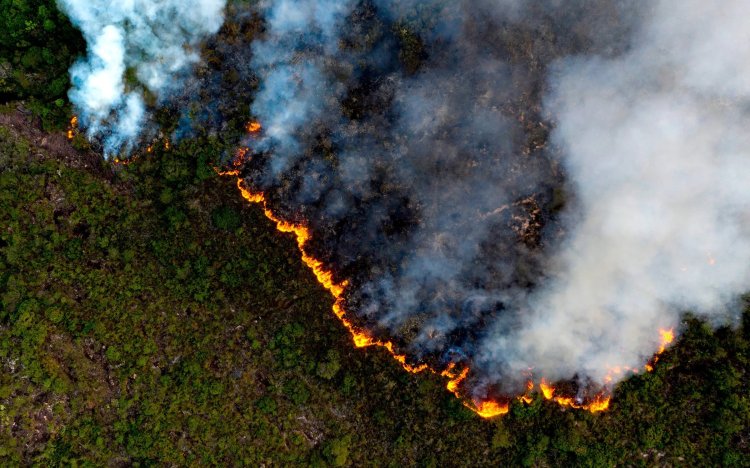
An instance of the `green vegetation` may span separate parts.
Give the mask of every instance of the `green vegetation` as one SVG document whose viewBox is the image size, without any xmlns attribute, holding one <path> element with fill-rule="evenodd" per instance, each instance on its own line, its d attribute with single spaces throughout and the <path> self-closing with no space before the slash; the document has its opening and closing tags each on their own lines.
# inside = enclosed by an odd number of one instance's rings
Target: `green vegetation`
<svg viewBox="0 0 750 468">
<path fill-rule="evenodd" d="M 344 330 L 330 312 L 331 299 L 301 263 L 293 239 L 276 232 L 259 208 L 242 202 L 232 182 L 207 173 L 193 142 L 125 167 L 94 166 L 86 169 L 34 144 L 34 138 L 0 126 L 0 385 L 0 458 L 3 464 L 85 465 L 122 464 L 210 464 L 350 466 L 540 465 L 685 464 L 740 466 L 747 463 L 750 417 L 747 375 L 750 313 L 740 331 L 714 330 L 695 320 L 687 320 L 685 335 L 675 349 L 666 353 L 654 372 L 629 379 L 618 387 L 610 412 L 599 414 L 568 410 L 538 399 L 530 406 L 515 402 L 508 416 L 487 422 L 462 407 L 436 376 L 407 374 L 380 349 L 355 350 Z"/>
<path fill-rule="evenodd" d="M 66 124 L 70 111 L 66 96 L 69 85 L 68 70 L 77 56 L 83 51 L 85 44 L 80 34 L 57 8 L 54 1 L 44 0 L 0 0 L 0 68 L 0 101 L 23 99 L 27 101 L 27 107 L 40 117 L 46 128 L 58 128 Z"/>
</svg>

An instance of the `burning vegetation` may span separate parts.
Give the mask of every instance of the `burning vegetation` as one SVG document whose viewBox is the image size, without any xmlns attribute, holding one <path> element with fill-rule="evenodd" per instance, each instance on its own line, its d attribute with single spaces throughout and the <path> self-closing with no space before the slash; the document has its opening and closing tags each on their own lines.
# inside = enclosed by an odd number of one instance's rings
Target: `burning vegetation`
<svg viewBox="0 0 750 468">
<path fill-rule="evenodd" d="M 337 281 L 333 270 L 308 252 L 307 246 L 312 237 L 311 231 L 306 225 L 285 221 L 272 211 L 263 192 L 251 190 L 241 175 L 242 169 L 249 160 L 252 150 L 248 146 L 237 149 L 228 169 L 213 168 L 220 176 L 236 177 L 236 185 L 243 199 L 250 203 L 261 205 L 265 217 L 273 222 L 279 232 L 293 234 L 303 262 L 313 273 L 318 282 L 332 295 L 334 300 L 332 311 L 350 334 L 355 347 L 362 348 L 373 346 L 385 349 L 407 372 L 416 374 L 427 371 L 437 374 L 447 379 L 446 389 L 464 402 L 464 406 L 483 418 L 491 418 L 509 413 L 510 397 L 503 399 L 489 399 L 469 398 L 463 385 L 471 370 L 467 365 L 459 371 L 455 363 L 450 363 L 444 370 L 436 370 L 427 363 L 411 364 L 407 355 L 398 352 L 393 342 L 376 339 L 365 329 L 357 325 L 349 318 L 345 309 L 346 299 L 345 294 L 349 284 L 348 280 Z M 574 397 L 557 395 L 558 390 L 542 378 L 537 382 L 528 379 L 525 394 L 515 397 L 526 404 L 532 404 L 534 391 L 538 387 L 538 392 L 544 399 L 555 402 L 561 406 L 585 410 L 595 413 L 609 409 L 611 388 L 605 388 L 593 396 Z M 674 340 L 673 330 L 659 330 L 661 341 L 658 352 L 644 368 L 650 372 L 660 356 Z M 638 373 L 637 369 L 613 367 L 604 381 L 608 383 L 621 379 L 623 372 Z M 245 127 L 252 139 L 258 138 L 262 128 L 259 121 L 251 121 Z M 533 204 L 535 214 L 539 211 L 532 200 L 525 200 L 520 204 Z"/>
<path fill-rule="evenodd" d="M 705 129 L 690 127 L 701 121 L 720 121 L 744 141 L 727 108 L 703 105 L 716 100 L 712 89 L 692 75 L 663 77 L 662 69 L 702 70 L 676 45 L 703 33 L 671 21 L 674 0 L 660 0 L 652 11 L 636 3 L 593 0 L 568 8 L 544 0 L 499 6 L 491 2 L 376 2 L 342 2 L 324 14 L 287 15 L 288 2 L 264 2 L 244 27 L 221 30 L 225 38 L 182 91 L 160 86 L 150 91 L 175 103 L 180 118 L 172 128 L 175 138 L 203 131 L 214 137 L 226 129 L 244 132 L 221 175 L 234 176 L 245 199 L 260 205 L 279 231 L 294 234 L 304 262 L 334 298 L 334 313 L 352 335 L 356 347 L 384 347 L 408 372 L 432 372 L 447 378 L 447 388 L 481 416 L 503 414 L 515 397 L 528 402 L 534 392 L 563 406 L 598 412 L 608 407 L 610 390 L 624 377 L 652 367 L 674 335 L 683 308 L 691 307 L 710 317 L 742 292 L 737 282 L 750 268 L 723 249 L 750 236 L 743 215 L 750 203 L 739 185 L 728 185 L 720 198 L 697 197 L 671 170 L 690 153 L 690 182 L 708 192 L 727 174 L 741 174 L 746 166 L 712 128 L 693 145 L 685 143 Z M 110 148 L 119 134 L 154 135 L 154 129 L 131 128 L 124 123 L 151 121 L 136 90 L 111 104 L 121 124 L 103 132 Z M 217 57 L 243 58 L 228 76 L 218 79 Z M 648 124 L 652 103 L 659 103 L 660 126 Z M 299 11 L 319 11 L 316 0 L 304 0 Z M 253 120 L 249 121 L 235 112 L 247 103 Z M 86 80 L 78 80 L 76 92 L 87 94 Z M 191 47 L 205 32 L 183 38 Z M 697 7 L 684 15 L 690 19 L 704 11 Z M 726 98 L 741 93 L 720 87 Z M 684 258 L 700 259 L 687 270 Z M 716 229 L 727 218 L 733 229 Z M 675 50 L 663 58 L 657 50 Z"/>
<path fill-rule="evenodd" d="M 151 465 L 380 465 L 555 466 L 684 465 L 687 459 L 714 466 L 741 466 L 748 455 L 748 313 L 741 327 L 732 327 L 748 273 L 747 125 L 747 17 L 743 0 L 726 0 L 720 7 L 696 0 L 471 1 L 291 1 L 237 2 L 128 2 L 20 0 L 1 19 L 8 34 L 0 43 L 0 95 L 10 100 L 0 113 L 0 225 L 0 464 Z M 71 70 L 74 90 L 64 96 L 65 70 Z M 117 169 L 100 165 L 102 153 Z M 75 27 L 55 8 L 64 7 Z"/>
<path fill-rule="evenodd" d="M 384 348 L 407 372 L 414 373 L 430 371 L 448 379 L 445 387 L 458 398 L 464 400 L 464 405 L 482 418 L 491 418 L 506 414 L 509 410 L 509 402 L 473 399 L 467 400 L 461 386 L 471 370 L 465 366 L 462 371 L 456 372 L 453 364 L 441 371 L 433 369 L 425 363 L 414 365 L 407 363 L 407 355 L 398 353 L 392 341 L 383 341 L 373 338 L 365 331 L 355 325 L 347 316 L 344 306 L 344 294 L 349 281 L 336 282 L 332 271 L 326 268 L 323 262 L 313 257 L 306 252 L 305 246 L 311 238 L 311 232 L 306 226 L 293 224 L 277 217 L 269 208 L 264 193 L 250 191 L 242 178 L 237 178 L 237 186 L 243 198 L 252 204 L 260 204 L 266 217 L 275 223 L 279 232 L 294 234 L 303 263 L 312 271 L 318 281 L 335 299 L 331 310 L 351 335 L 354 345 L 358 348 L 374 346 Z M 556 389 L 542 378 L 538 385 L 541 395 L 546 399 L 565 407 L 587 410 L 594 413 L 609 409 L 610 397 L 606 389 L 587 401 L 582 398 L 555 395 Z M 660 330 L 661 344 L 657 353 L 645 367 L 650 373 L 659 356 L 674 339 L 673 330 Z M 532 402 L 530 394 L 535 387 L 534 381 L 528 381 L 527 393 L 517 398 L 528 404 Z M 218 171 L 222 176 L 237 176 L 240 172 L 236 170 Z M 612 368 L 612 375 L 618 375 L 622 373 L 621 367 Z M 240 151 L 237 156 L 243 159 L 248 151 Z M 612 382 L 612 376 L 607 376 L 607 382 Z M 632 369 L 631 373 L 637 373 L 637 369 Z"/>
</svg>

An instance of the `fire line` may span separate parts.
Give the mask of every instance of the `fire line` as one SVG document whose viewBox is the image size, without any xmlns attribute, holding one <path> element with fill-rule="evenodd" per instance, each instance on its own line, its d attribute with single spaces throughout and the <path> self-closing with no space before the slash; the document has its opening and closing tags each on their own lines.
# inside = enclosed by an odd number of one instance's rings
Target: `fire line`
<svg viewBox="0 0 750 468">
<path fill-rule="evenodd" d="M 265 195 L 261 192 L 253 192 L 245 183 L 240 170 L 250 152 L 248 147 L 238 149 L 232 162 L 232 169 L 224 171 L 214 168 L 218 175 L 236 177 L 236 184 L 243 198 L 248 202 L 261 205 L 265 216 L 275 224 L 277 231 L 294 234 L 303 263 L 313 272 L 317 280 L 334 298 L 332 309 L 334 314 L 351 334 L 355 347 L 362 348 L 373 346 L 384 348 L 407 372 L 416 374 L 427 371 L 448 379 L 446 385 L 447 390 L 462 401 L 463 405 L 483 418 L 491 418 L 509 413 L 510 400 L 498 401 L 491 399 L 467 399 L 459 389 L 471 370 L 468 366 L 459 371 L 452 362 L 445 370 L 438 371 L 425 364 L 414 365 L 407 363 L 407 355 L 399 354 L 391 341 L 377 340 L 362 330 L 357 328 L 347 316 L 344 307 L 344 293 L 348 285 L 348 281 L 335 282 L 333 271 L 326 268 L 323 262 L 309 254 L 305 248 L 312 235 L 309 229 L 304 225 L 291 223 L 280 218 L 269 208 Z M 600 392 L 588 403 L 582 403 L 571 397 L 555 395 L 555 388 L 542 378 L 538 383 L 539 391 L 544 399 L 555 402 L 561 406 L 585 410 L 595 413 L 609 409 L 610 397 L 607 390 Z M 645 367 L 646 371 L 650 372 L 662 353 L 674 339 L 673 330 L 660 330 L 661 342 L 659 350 Z M 532 393 L 535 387 L 534 380 L 528 380 L 526 393 L 517 398 L 528 405 L 533 402 Z M 612 374 L 620 374 L 624 370 L 636 374 L 637 369 L 615 367 L 604 380 L 610 383 L 613 379 Z M 260 123 L 254 121 L 247 124 L 245 128 L 251 134 L 258 134 L 262 128 Z"/>
<path fill-rule="evenodd" d="M 237 177 L 236 184 L 243 198 L 250 203 L 260 204 L 266 217 L 276 225 L 276 229 L 281 232 L 294 234 L 304 264 L 311 269 L 317 280 L 334 298 L 332 309 L 334 314 L 351 334 L 355 347 L 362 348 L 373 346 L 385 348 L 389 353 L 406 371 L 414 374 L 429 371 L 449 379 L 445 387 L 457 397 L 463 399 L 459 391 L 460 385 L 469 373 L 469 367 L 464 368 L 461 372 L 456 372 L 453 364 L 439 373 L 426 364 L 412 365 L 407 362 L 407 356 L 397 352 L 394 345 L 391 341 L 382 341 L 374 338 L 356 327 L 347 317 L 343 306 L 344 300 L 343 296 L 349 281 L 336 282 L 332 271 L 325 268 L 323 262 L 308 254 L 304 247 L 311 238 L 311 233 L 306 226 L 289 222 L 281 219 L 269 209 L 265 196 L 262 192 L 253 192 L 246 185 L 244 181 L 239 175 L 239 170 L 235 169 L 227 171 L 217 171 L 220 175 Z M 481 416 L 487 418 L 507 413 L 509 409 L 509 404 L 489 400 L 468 402 L 464 400 L 464 405 Z M 237 153 L 244 158 L 245 152 L 241 151 Z"/>
</svg>

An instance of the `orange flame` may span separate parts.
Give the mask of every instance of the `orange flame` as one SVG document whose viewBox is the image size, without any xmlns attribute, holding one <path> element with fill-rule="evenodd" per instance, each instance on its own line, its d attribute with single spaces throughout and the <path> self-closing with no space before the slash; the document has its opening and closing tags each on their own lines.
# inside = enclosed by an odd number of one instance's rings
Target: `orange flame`
<svg viewBox="0 0 750 468">
<path fill-rule="evenodd" d="M 610 396 L 603 392 L 594 397 L 593 401 L 587 404 L 577 404 L 573 398 L 567 397 L 554 396 L 555 389 L 543 379 L 540 383 L 540 390 L 544 398 L 548 400 L 554 401 L 562 406 L 585 409 L 593 413 L 605 410 L 609 408 L 610 400 Z M 651 372 L 660 355 L 664 353 L 668 345 L 674 341 L 675 337 L 673 329 L 660 329 L 659 332 L 661 340 L 660 346 L 651 361 L 644 366 L 646 371 Z M 623 367 L 617 366 L 610 369 L 609 373 L 605 378 L 605 382 L 609 383 L 613 381 L 615 375 L 619 375 L 626 372 L 634 374 L 638 374 L 638 369 L 625 366 Z"/>
<path fill-rule="evenodd" d="M 441 372 L 436 371 L 425 364 L 412 365 L 407 362 L 407 356 L 397 352 L 394 344 L 390 341 L 383 341 L 375 339 L 364 331 L 359 329 L 346 317 L 346 313 L 343 307 L 344 299 L 343 295 L 349 281 L 336 282 L 332 271 L 325 268 L 323 262 L 310 255 L 304 248 L 311 237 L 309 229 L 305 226 L 292 223 L 279 218 L 268 208 L 265 196 L 262 192 L 254 192 L 247 188 L 242 178 L 237 178 L 237 186 L 243 198 L 249 202 L 261 204 L 266 217 L 275 223 L 278 231 L 295 234 L 298 248 L 301 253 L 303 263 L 311 269 L 319 283 L 332 294 L 335 299 L 332 309 L 334 314 L 351 334 L 355 347 L 360 348 L 376 346 L 386 349 L 393 358 L 408 372 L 416 374 L 425 371 L 429 371 L 447 378 L 446 388 L 458 398 L 463 398 L 460 391 L 460 385 L 467 377 L 470 370 L 467 366 L 459 373 L 455 373 L 455 364 L 451 364 Z M 509 404 L 491 400 L 464 402 L 465 406 L 484 418 L 490 418 L 505 414 L 509 411 Z M 225 175 L 238 175 L 235 171 L 216 171 Z"/>
<path fill-rule="evenodd" d="M 459 386 L 468 375 L 469 371 L 468 367 L 464 368 L 459 374 L 455 374 L 453 371 L 455 367 L 455 363 L 451 363 L 448 367 L 440 373 L 440 375 L 449 379 L 446 385 L 447 390 L 454 394 L 456 397 L 461 398 L 459 391 Z"/>
<path fill-rule="evenodd" d="M 668 345 L 669 345 L 674 341 L 675 337 L 673 329 L 659 329 L 660 337 L 660 345 L 659 349 L 650 362 L 645 365 L 646 372 L 652 372 L 655 364 L 659 361 L 660 355 L 664 353 Z"/>
<path fill-rule="evenodd" d="M 464 403 L 468 408 L 477 413 L 480 417 L 487 418 L 491 418 L 509 413 L 509 404 L 496 402 L 497 401 L 487 400 L 489 401 L 474 402 L 474 407 L 468 403 Z"/>
<path fill-rule="evenodd" d="M 78 118 L 77 116 L 73 116 L 70 120 L 69 125 L 69 127 L 67 131 L 67 136 L 68 140 L 72 140 L 75 136 L 77 134 L 78 128 Z"/>
<path fill-rule="evenodd" d="M 266 217 L 275 223 L 278 231 L 286 233 L 293 233 L 302 256 L 303 263 L 311 269 L 319 283 L 332 294 L 335 300 L 332 309 L 336 316 L 350 333 L 356 348 L 375 346 L 385 348 L 396 361 L 408 372 L 417 373 L 428 371 L 447 378 L 446 389 L 458 398 L 463 400 L 464 396 L 460 390 L 462 384 L 470 372 L 470 367 L 464 367 L 459 373 L 453 362 L 447 368 L 439 372 L 425 364 L 412 365 L 407 362 L 407 356 L 396 352 L 393 342 L 377 340 L 355 326 L 347 317 L 343 307 L 345 290 L 349 281 L 336 282 L 332 271 L 325 268 L 324 263 L 307 253 L 305 247 L 312 235 L 306 226 L 291 223 L 280 219 L 268 208 L 264 194 L 260 192 L 253 192 L 246 187 L 242 178 L 237 178 L 237 186 L 241 194 L 248 202 L 261 204 Z M 610 397 L 603 393 L 597 396 L 590 403 L 583 405 L 576 404 L 573 398 L 554 396 L 555 389 L 543 380 L 538 384 L 543 397 L 564 406 L 586 410 L 595 413 L 609 408 Z M 482 418 L 491 418 L 509 413 L 509 403 L 492 400 L 473 399 L 472 401 L 463 401 L 464 405 Z M 239 148 L 232 163 L 234 169 L 225 171 L 213 168 L 220 176 L 240 176 L 240 168 L 245 162 L 250 148 Z M 668 345 L 674 341 L 673 329 L 659 331 L 661 338 L 661 345 L 651 362 L 644 367 L 648 371 L 652 371 L 655 364 Z M 533 400 L 531 394 L 534 387 L 533 381 L 528 381 L 526 393 L 517 399 L 529 405 Z M 73 139 L 78 131 L 78 117 L 72 116 L 67 134 L 68 139 Z M 259 122 L 251 121 L 245 126 L 248 133 L 258 133 L 263 128 Z M 117 165 L 128 165 L 136 161 L 137 157 L 122 160 L 116 157 L 112 162 Z M 614 367 L 610 373 L 618 374 L 623 371 L 618 367 Z M 165 138 L 164 149 L 170 150 L 170 142 Z M 147 154 L 153 152 L 153 146 L 149 145 L 146 149 Z M 637 369 L 623 368 L 629 372 L 637 373 Z M 608 382 L 612 381 L 611 375 L 606 378 Z"/>
<path fill-rule="evenodd" d="M 246 147 L 244 147 L 237 150 L 234 157 L 232 161 L 232 167 L 235 169 L 226 170 L 222 171 L 215 167 L 214 168 L 216 173 L 222 176 L 240 176 L 240 169 L 244 164 L 249 153 L 250 149 Z"/>
<path fill-rule="evenodd" d="M 657 351 L 657 356 L 663 353 L 666 349 L 666 347 L 674 341 L 674 334 L 673 329 L 666 330 L 662 329 L 658 332 L 660 333 L 661 341 L 660 347 L 658 353 Z"/>
<path fill-rule="evenodd" d="M 238 168 L 242 166 L 246 162 L 246 158 L 249 152 L 249 148 L 244 147 L 238 149 L 235 154 L 235 156 L 232 162 L 232 167 Z"/>
<path fill-rule="evenodd" d="M 545 380 L 542 380 L 540 384 L 540 389 L 545 399 L 550 400 L 554 397 L 553 396 L 555 389 L 551 387 L 552 386 L 546 384 Z"/>
<path fill-rule="evenodd" d="M 532 403 L 533 402 L 533 398 L 531 394 L 533 390 L 534 386 L 533 380 L 532 382 L 531 380 L 527 382 L 527 388 L 526 393 L 518 397 L 519 400 L 528 405 Z"/>
<path fill-rule="evenodd" d="M 610 396 L 605 393 L 601 393 L 595 396 L 591 402 L 587 404 L 580 404 L 576 402 L 574 398 L 569 397 L 555 396 L 555 388 L 542 379 L 539 385 L 542 395 L 547 400 L 553 401 L 560 405 L 578 409 L 588 410 L 592 413 L 603 411 L 609 408 Z"/>
<path fill-rule="evenodd" d="M 306 226 L 291 223 L 280 219 L 268 208 L 264 194 L 260 192 L 252 192 L 246 187 L 242 178 L 237 178 L 237 186 L 241 194 L 248 202 L 261 204 L 266 217 L 275 223 L 278 231 L 294 234 L 301 254 L 303 263 L 311 269 L 319 283 L 332 294 L 335 300 L 331 310 L 351 334 L 356 348 L 375 346 L 385 348 L 398 363 L 408 372 L 417 373 L 428 371 L 447 378 L 446 388 L 458 398 L 463 399 L 460 388 L 470 371 L 469 367 L 465 367 L 457 373 L 453 362 L 444 371 L 437 372 L 426 364 L 412 365 L 408 363 L 406 355 L 398 354 L 392 342 L 377 340 L 355 326 L 347 317 L 343 306 L 344 300 L 343 295 L 349 281 L 336 282 L 332 271 L 325 268 L 323 262 L 308 254 L 304 249 L 312 234 Z M 545 399 L 554 401 L 562 406 L 589 410 L 593 413 L 609 409 L 610 396 L 603 394 L 597 395 L 592 402 L 584 405 L 576 404 L 573 398 L 554 396 L 555 389 L 542 379 L 539 386 L 542 394 Z M 470 402 L 464 401 L 465 406 L 483 418 L 491 418 L 509 413 L 509 403 L 490 400 L 479 400 L 475 399 Z M 239 148 L 231 165 L 236 169 L 223 171 L 213 168 L 220 176 L 240 176 L 239 168 L 244 164 L 249 148 Z M 647 371 L 653 370 L 653 366 L 669 344 L 674 341 L 673 329 L 660 330 L 661 344 L 651 363 L 645 366 Z M 531 395 L 534 385 L 532 380 L 527 383 L 527 393 L 517 398 L 528 405 L 533 401 Z M 78 117 L 72 116 L 67 134 L 71 140 L 77 132 Z M 258 133 L 262 128 L 260 122 L 252 121 L 246 125 L 247 132 Z M 136 158 L 122 160 L 116 157 L 112 162 L 117 165 L 127 165 L 135 162 Z M 167 138 L 164 142 L 164 150 L 170 150 L 170 143 Z M 623 371 L 618 367 L 614 367 L 610 373 L 618 374 Z M 150 154 L 153 150 L 153 146 L 148 146 L 146 150 Z M 636 374 L 637 369 L 624 368 Z M 606 381 L 611 381 L 612 377 L 608 376 Z"/>
<path fill-rule="evenodd" d="M 392 342 L 377 340 L 358 328 L 347 318 L 343 305 L 344 300 L 343 293 L 348 285 L 348 281 L 336 282 L 332 271 L 326 269 L 322 261 L 317 259 L 306 252 L 305 247 L 311 236 L 309 229 L 305 226 L 292 223 L 280 219 L 268 208 L 264 194 L 260 192 L 253 192 L 245 186 L 243 179 L 237 178 L 237 186 L 243 196 L 248 202 L 261 204 L 266 217 L 275 223 L 278 231 L 286 233 L 291 233 L 295 235 L 298 248 L 301 253 L 303 263 L 311 269 L 319 283 L 336 298 L 332 308 L 334 313 L 351 334 L 356 348 L 362 348 L 372 346 L 384 347 L 402 366 L 407 372 L 418 373 L 428 369 L 427 364 L 413 365 L 407 363 L 407 356 L 397 353 Z"/>
</svg>

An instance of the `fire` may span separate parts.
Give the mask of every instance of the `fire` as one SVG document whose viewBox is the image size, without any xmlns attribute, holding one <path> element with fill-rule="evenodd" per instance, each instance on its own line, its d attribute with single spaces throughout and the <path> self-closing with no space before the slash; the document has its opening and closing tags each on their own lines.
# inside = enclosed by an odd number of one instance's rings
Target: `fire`
<svg viewBox="0 0 750 468">
<path fill-rule="evenodd" d="M 667 347 L 669 345 L 673 342 L 675 337 L 673 329 L 659 329 L 660 337 L 660 345 L 659 349 L 652 359 L 651 362 L 646 364 L 645 368 L 647 372 L 652 372 L 654 368 L 653 366 L 657 363 L 659 359 L 661 354 L 663 354 Z"/>
<path fill-rule="evenodd" d="M 246 147 L 244 147 L 237 150 L 231 164 L 233 169 L 227 170 L 222 171 L 215 167 L 214 168 L 218 175 L 225 176 L 240 176 L 240 169 L 244 164 L 249 153 L 250 149 Z"/>
<path fill-rule="evenodd" d="M 573 398 L 567 397 L 555 396 L 555 388 L 543 379 L 539 385 L 542 396 L 547 400 L 554 401 L 562 406 L 566 406 L 574 408 L 585 409 L 593 413 L 603 411 L 609 408 L 610 400 L 610 396 L 605 393 L 599 393 L 589 404 L 579 404 Z M 668 345 L 674 341 L 675 337 L 673 329 L 659 329 L 661 343 L 659 349 L 650 362 L 644 366 L 646 371 L 651 372 L 660 355 L 664 353 Z M 625 366 L 617 366 L 610 369 L 609 373 L 605 378 L 605 382 L 609 383 L 613 381 L 615 375 L 626 373 L 638 374 L 638 369 Z"/>
<path fill-rule="evenodd" d="M 483 418 L 492 418 L 509 413 L 510 401 L 498 401 L 490 399 L 480 399 L 464 400 L 465 396 L 461 391 L 461 386 L 470 373 L 470 367 L 463 367 L 459 372 L 453 362 L 444 370 L 438 371 L 425 364 L 414 365 L 409 363 L 406 355 L 398 353 L 393 342 L 378 340 L 356 326 L 347 316 L 344 306 L 344 294 L 349 284 L 346 280 L 336 282 L 333 271 L 326 267 L 322 261 L 309 254 L 305 247 L 313 235 L 306 226 L 286 221 L 278 217 L 268 206 L 265 195 L 261 192 L 255 192 L 248 188 L 239 173 L 249 154 L 249 148 L 238 149 L 232 162 L 232 169 L 224 171 L 214 168 L 219 175 L 237 177 L 236 184 L 243 198 L 248 202 L 261 205 L 265 216 L 275 224 L 278 231 L 294 235 L 303 262 L 313 273 L 317 280 L 335 299 L 331 310 L 351 335 L 355 347 L 362 348 L 373 346 L 384 348 L 408 372 L 416 374 L 426 371 L 439 375 L 447 379 L 446 387 L 448 391 L 463 401 L 464 406 Z M 595 413 L 608 410 L 611 397 L 604 390 L 587 403 L 579 403 L 573 397 L 555 396 L 555 388 L 542 379 L 539 388 L 543 397 L 560 405 L 578 409 L 583 409 Z M 673 330 L 660 330 L 661 346 L 653 361 L 654 364 L 659 356 L 674 339 Z M 528 381 L 526 393 L 517 399 L 529 405 L 533 400 L 532 395 L 534 387 L 533 379 Z M 613 379 L 611 374 L 618 374 L 627 371 L 636 373 L 637 369 L 614 367 L 605 380 L 610 383 Z M 246 125 L 247 132 L 256 133 L 262 129 L 260 122 L 252 121 Z M 650 371 L 652 367 L 647 364 L 646 369 Z"/>
<path fill-rule="evenodd" d="M 245 163 L 245 159 L 249 152 L 249 148 L 244 147 L 237 150 L 234 158 L 232 162 L 232 166 L 236 168 L 240 167 Z"/>
<path fill-rule="evenodd" d="M 545 399 L 550 400 L 554 397 L 553 396 L 555 390 L 543 380 L 542 380 L 540 384 L 540 389 Z"/>
<path fill-rule="evenodd" d="M 519 400 L 528 405 L 532 403 L 533 402 L 533 398 L 531 394 L 533 390 L 534 386 L 533 380 L 532 382 L 531 380 L 527 382 L 527 388 L 525 394 L 522 395 L 518 397 Z"/>
<path fill-rule="evenodd" d="M 372 346 L 383 347 L 399 362 L 404 369 L 411 373 L 419 373 L 428 369 L 427 364 L 412 365 L 407 362 L 407 356 L 397 353 L 393 342 L 377 340 L 358 328 L 347 318 L 343 305 L 344 300 L 343 295 L 349 281 L 336 282 L 332 271 L 325 268 L 323 262 L 310 255 L 305 248 L 307 243 L 311 238 L 311 233 L 306 226 L 292 223 L 279 218 L 268 208 L 265 196 L 262 192 L 253 192 L 245 186 L 243 179 L 237 178 L 237 186 L 243 198 L 249 202 L 262 205 L 265 216 L 276 224 L 276 228 L 281 232 L 294 234 L 301 254 L 303 263 L 310 268 L 318 281 L 324 288 L 330 292 L 335 299 L 332 309 L 334 314 L 351 334 L 356 348 L 362 348 Z M 234 175 L 233 171 L 228 172 Z"/>
<path fill-rule="evenodd" d="M 656 355 L 662 354 L 665 351 L 666 347 L 674 341 L 674 334 L 673 329 L 665 330 L 663 329 L 659 331 L 661 339 L 661 342 L 659 350 Z"/>
<path fill-rule="evenodd" d="M 70 120 L 69 125 L 69 127 L 67 131 L 67 136 L 68 140 L 72 140 L 75 136 L 77 132 L 78 128 L 78 118 L 77 116 L 73 116 Z"/>
<path fill-rule="evenodd" d="M 355 347 L 362 348 L 373 346 L 384 348 L 406 371 L 414 374 L 428 371 L 447 379 L 446 389 L 462 401 L 466 397 L 461 391 L 462 384 L 469 375 L 470 367 L 464 367 L 459 372 L 453 362 L 444 370 L 438 371 L 425 364 L 412 365 L 408 363 L 406 355 L 397 353 L 394 343 L 376 339 L 357 327 L 346 315 L 344 307 L 344 293 L 349 283 L 345 280 L 337 282 L 332 271 L 326 268 L 322 261 L 309 254 L 306 250 L 306 246 L 311 237 L 311 232 L 306 226 L 282 220 L 268 208 L 265 196 L 262 192 L 253 192 L 245 184 L 240 175 L 240 169 L 244 164 L 249 153 L 249 148 L 244 147 L 237 150 L 232 162 L 232 169 L 223 171 L 213 168 L 219 175 L 237 177 L 237 186 L 243 198 L 251 203 L 260 204 L 266 217 L 276 224 L 277 231 L 294 234 L 304 264 L 311 269 L 317 280 L 335 299 L 332 309 L 334 314 L 351 334 Z M 588 410 L 593 413 L 609 409 L 610 397 L 604 393 L 598 394 L 589 404 L 579 404 L 571 397 L 555 396 L 555 388 L 542 379 L 539 388 L 543 397 L 562 406 Z M 490 399 L 473 399 L 469 401 L 464 400 L 462 404 L 483 418 L 492 418 L 509 413 L 509 402 L 503 402 Z M 645 366 L 646 371 L 652 371 L 659 357 L 674 340 L 675 336 L 673 330 L 660 329 L 661 344 L 658 351 L 650 363 Z M 517 398 L 524 403 L 531 405 L 534 382 L 530 379 L 525 393 Z M 78 117 L 72 116 L 67 134 L 68 139 L 73 139 L 78 131 Z M 608 383 L 613 380 L 612 374 L 619 374 L 625 371 L 637 373 L 638 369 L 614 367 L 605 379 Z M 246 126 L 246 130 L 252 134 L 260 132 L 262 127 L 258 121 L 251 121 Z M 114 158 L 115 165 L 127 165 L 133 163 L 138 157 L 127 159 Z M 171 146 L 169 140 L 165 138 L 164 149 L 169 150 Z M 146 149 L 147 154 L 153 152 L 153 146 L 149 145 Z"/>
<path fill-rule="evenodd" d="M 578 409 L 582 409 L 590 411 L 592 413 L 603 411 L 609 408 L 610 396 L 604 393 L 599 393 L 589 404 L 580 404 L 576 402 L 574 398 L 569 397 L 555 396 L 555 388 L 542 379 L 539 385 L 543 397 L 547 400 L 553 401 L 560 405 Z"/>
<path fill-rule="evenodd" d="M 593 402 L 589 404 L 588 410 L 593 413 L 608 410 L 610 402 L 610 397 L 606 396 L 601 397 L 597 397 Z"/>
<path fill-rule="evenodd" d="M 459 373 L 455 369 L 455 364 L 450 364 L 445 370 L 438 372 L 423 363 L 416 365 L 408 363 L 406 355 L 397 352 L 394 344 L 390 341 L 382 341 L 374 338 L 364 331 L 356 327 L 347 316 L 343 306 L 344 300 L 343 296 L 349 281 L 336 282 L 332 271 L 326 268 L 323 262 L 310 255 L 306 250 L 306 244 L 311 238 L 311 233 L 306 226 L 289 222 L 281 219 L 268 208 L 265 196 L 262 192 L 253 192 L 245 184 L 243 178 L 237 178 L 237 186 L 243 198 L 251 203 L 260 204 L 266 217 L 276 224 L 276 228 L 281 232 L 294 234 L 304 264 L 310 268 L 318 281 L 335 299 L 332 309 L 334 314 L 351 334 L 355 347 L 360 348 L 375 346 L 386 349 L 389 353 L 406 371 L 414 374 L 429 371 L 447 378 L 446 388 L 458 398 L 463 398 L 460 391 L 461 384 L 468 376 L 470 369 L 466 366 Z M 464 402 L 465 406 L 484 418 L 491 418 L 508 413 L 510 404 L 489 400 L 478 401 Z M 221 172 L 217 170 L 218 174 L 238 176 L 239 170 L 234 170 Z"/>
<path fill-rule="evenodd" d="M 509 404 L 505 403 L 504 404 L 489 400 L 487 401 L 475 402 L 473 407 L 468 403 L 464 403 L 468 408 L 475 412 L 481 417 L 486 418 L 490 418 L 506 414 L 509 412 Z"/>
<path fill-rule="evenodd" d="M 446 385 L 447 390 L 454 394 L 456 397 L 461 398 L 459 391 L 459 387 L 461 383 L 468 375 L 469 371 L 468 367 L 464 368 L 459 374 L 455 374 L 453 371 L 455 367 L 455 363 L 451 363 L 446 369 L 442 371 L 440 375 L 449 379 Z"/>
<path fill-rule="evenodd" d="M 113 164 L 122 166 L 126 166 L 131 164 L 135 162 L 137 160 L 137 156 L 132 158 L 126 159 L 115 158 L 112 160 Z"/>
</svg>

